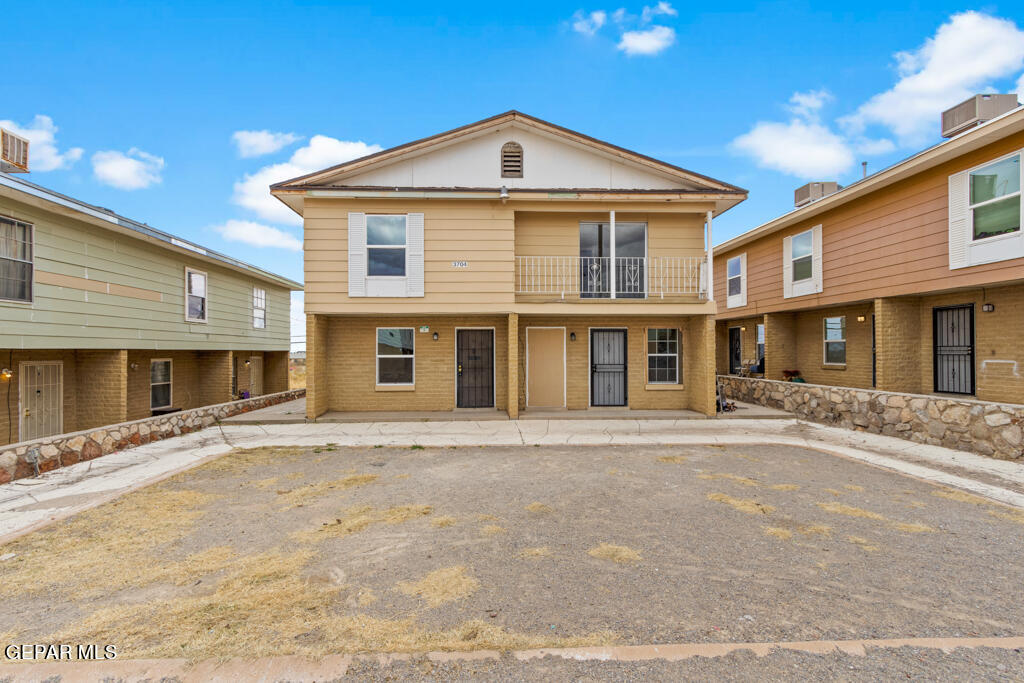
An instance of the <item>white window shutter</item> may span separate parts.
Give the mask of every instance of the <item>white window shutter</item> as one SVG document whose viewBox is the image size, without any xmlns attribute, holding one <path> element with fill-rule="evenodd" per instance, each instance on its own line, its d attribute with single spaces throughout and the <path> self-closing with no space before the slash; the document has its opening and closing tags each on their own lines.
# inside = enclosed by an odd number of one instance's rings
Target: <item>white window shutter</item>
<svg viewBox="0 0 1024 683">
<path fill-rule="evenodd" d="M 747 254 L 743 253 L 740 257 L 741 261 L 741 279 L 740 306 L 747 306 Z"/>
<path fill-rule="evenodd" d="M 819 293 L 823 291 L 823 276 L 822 253 L 822 225 L 817 225 L 812 230 L 812 271 L 814 286 L 814 291 Z"/>
<path fill-rule="evenodd" d="M 949 269 L 956 269 L 966 267 L 970 265 L 968 249 L 970 242 L 971 223 L 969 208 L 969 173 L 965 171 L 950 176 L 948 183 L 948 212 L 949 216 L 948 235 Z"/>
<path fill-rule="evenodd" d="M 783 266 L 783 280 L 784 298 L 791 298 L 793 295 L 793 281 L 792 258 L 792 236 L 784 237 L 783 244 L 783 256 L 782 260 Z"/>
<path fill-rule="evenodd" d="M 407 296 L 412 297 L 424 297 L 424 213 L 408 213 L 407 218 L 406 280 Z"/>
<path fill-rule="evenodd" d="M 366 277 L 367 273 L 366 256 L 366 218 L 365 213 L 352 212 L 348 213 L 348 296 L 353 297 L 366 297 Z"/>
</svg>

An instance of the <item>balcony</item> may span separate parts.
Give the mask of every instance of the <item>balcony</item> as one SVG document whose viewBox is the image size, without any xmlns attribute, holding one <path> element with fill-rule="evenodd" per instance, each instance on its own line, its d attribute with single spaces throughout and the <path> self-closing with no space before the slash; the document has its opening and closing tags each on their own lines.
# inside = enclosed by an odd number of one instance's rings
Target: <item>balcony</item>
<svg viewBox="0 0 1024 683">
<path fill-rule="evenodd" d="M 555 296 L 561 299 L 662 299 L 669 298 L 706 299 L 706 261 L 703 256 L 681 257 L 619 257 L 515 256 L 515 294 L 527 296 Z"/>
</svg>

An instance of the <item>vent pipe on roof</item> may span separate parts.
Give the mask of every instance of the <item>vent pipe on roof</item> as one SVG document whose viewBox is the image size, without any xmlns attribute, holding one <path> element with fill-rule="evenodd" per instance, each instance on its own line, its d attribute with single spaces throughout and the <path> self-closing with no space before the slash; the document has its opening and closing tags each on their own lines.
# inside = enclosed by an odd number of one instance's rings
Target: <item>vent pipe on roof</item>
<svg viewBox="0 0 1024 683">
<path fill-rule="evenodd" d="M 866 178 L 867 174 L 867 168 L 868 162 L 866 161 L 862 161 L 862 178 Z"/>
</svg>

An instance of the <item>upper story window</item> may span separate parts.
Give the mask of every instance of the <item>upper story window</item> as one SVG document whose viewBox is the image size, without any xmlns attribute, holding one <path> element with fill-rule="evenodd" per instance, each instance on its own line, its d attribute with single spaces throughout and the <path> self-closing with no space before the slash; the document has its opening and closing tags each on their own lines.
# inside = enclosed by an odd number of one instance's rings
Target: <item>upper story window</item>
<svg viewBox="0 0 1024 683">
<path fill-rule="evenodd" d="M 521 145 L 515 142 L 510 141 L 503 145 L 501 151 L 501 177 L 506 178 L 523 178 L 523 149 Z"/>
<path fill-rule="evenodd" d="M 949 268 L 954 269 L 1024 257 L 1024 232 L 1021 228 L 1023 218 L 1021 196 L 1021 158 L 1023 153 L 1019 151 L 949 176 L 948 212 Z"/>
<path fill-rule="evenodd" d="M 0 217 L 0 300 L 32 302 L 33 264 L 33 225 L 5 217 Z"/>
<path fill-rule="evenodd" d="M 823 288 L 822 257 L 822 226 L 818 225 L 806 231 L 783 238 L 783 278 L 784 298 L 796 297 L 821 292 Z"/>
<path fill-rule="evenodd" d="M 186 320 L 190 322 L 207 322 L 207 273 L 186 267 L 185 273 L 186 277 Z"/>
<path fill-rule="evenodd" d="M 405 215 L 366 215 L 367 276 L 374 277 L 404 277 L 406 273 L 407 228 Z"/>
<path fill-rule="evenodd" d="M 741 255 L 731 258 L 727 262 L 727 308 L 746 306 L 746 253 Z"/>
<path fill-rule="evenodd" d="M 972 240 L 978 240 L 1019 231 L 1021 226 L 1020 153 L 970 172 L 969 190 L 970 194 L 969 207 L 972 217 Z"/>
<path fill-rule="evenodd" d="M 253 287 L 253 327 L 259 329 L 265 329 L 266 325 L 266 293 L 265 289 Z"/>
</svg>

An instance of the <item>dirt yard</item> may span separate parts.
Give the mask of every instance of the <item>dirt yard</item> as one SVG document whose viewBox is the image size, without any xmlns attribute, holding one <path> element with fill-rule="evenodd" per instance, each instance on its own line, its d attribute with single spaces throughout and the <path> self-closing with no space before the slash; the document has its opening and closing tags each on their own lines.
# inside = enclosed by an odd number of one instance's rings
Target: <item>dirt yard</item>
<svg viewBox="0 0 1024 683">
<path fill-rule="evenodd" d="M 262 656 L 274 654 L 493 648 L 677 642 L 735 642 L 927 636 L 1019 635 L 1024 624 L 1024 512 L 817 451 L 776 446 L 650 447 L 337 448 L 322 447 L 242 450 L 1 547 L 0 554 L 16 553 L 0 564 L 0 634 L 5 642 L 115 643 L 122 658 Z"/>
</svg>

